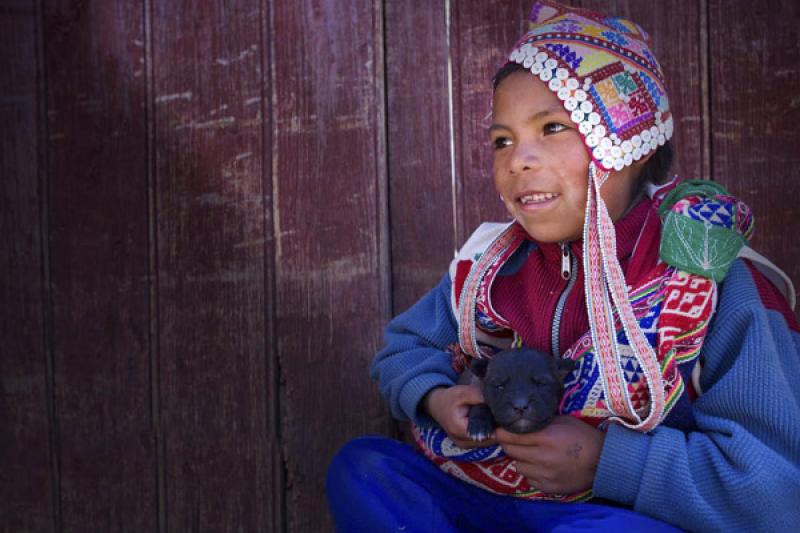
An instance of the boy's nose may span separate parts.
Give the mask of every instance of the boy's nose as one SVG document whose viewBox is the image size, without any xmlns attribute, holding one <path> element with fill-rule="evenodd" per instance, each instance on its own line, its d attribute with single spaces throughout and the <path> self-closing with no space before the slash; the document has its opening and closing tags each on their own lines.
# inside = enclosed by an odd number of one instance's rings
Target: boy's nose
<svg viewBox="0 0 800 533">
<path fill-rule="evenodd" d="M 514 151 L 509 162 L 509 171 L 513 174 L 521 174 L 525 172 L 538 169 L 541 163 L 535 146 L 531 143 L 523 143 L 514 146 Z"/>
</svg>

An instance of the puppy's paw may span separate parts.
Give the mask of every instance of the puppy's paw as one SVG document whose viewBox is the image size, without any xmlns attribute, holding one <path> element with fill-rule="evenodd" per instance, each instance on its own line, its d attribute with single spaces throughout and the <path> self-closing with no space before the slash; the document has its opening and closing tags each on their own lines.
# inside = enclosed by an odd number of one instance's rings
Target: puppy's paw
<svg viewBox="0 0 800 533">
<path fill-rule="evenodd" d="M 472 407 L 470 411 L 467 430 L 469 437 L 475 441 L 482 441 L 492 436 L 495 428 L 494 420 L 488 407 L 484 404 L 480 404 Z"/>
<path fill-rule="evenodd" d="M 480 423 L 482 424 L 473 424 L 471 420 L 468 427 L 467 425 L 467 433 L 472 440 L 479 442 L 487 439 L 493 435 L 494 431 L 490 424 Z"/>
</svg>

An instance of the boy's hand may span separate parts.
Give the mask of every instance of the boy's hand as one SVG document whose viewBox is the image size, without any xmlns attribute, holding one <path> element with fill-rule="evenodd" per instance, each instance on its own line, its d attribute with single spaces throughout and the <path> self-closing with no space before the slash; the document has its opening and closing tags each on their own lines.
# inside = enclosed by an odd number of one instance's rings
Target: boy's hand
<svg viewBox="0 0 800 533">
<path fill-rule="evenodd" d="M 545 492 L 566 494 L 580 492 L 592 487 L 604 440 L 605 433 L 574 417 L 568 416 L 556 416 L 548 426 L 537 432 L 520 435 L 510 433 L 500 428 L 496 429 L 496 438 L 508 456 L 516 460 L 516 470 L 528 479 L 534 487 Z"/>
<path fill-rule="evenodd" d="M 430 390 L 423 401 L 423 405 L 426 410 L 439 424 L 457 446 L 467 449 L 492 445 L 497 443 L 493 438 L 480 441 L 474 441 L 467 435 L 468 415 L 470 406 L 484 402 L 483 397 L 479 387 L 472 385 L 455 385 L 447 388 L 441 387 Z"/>
</svg>

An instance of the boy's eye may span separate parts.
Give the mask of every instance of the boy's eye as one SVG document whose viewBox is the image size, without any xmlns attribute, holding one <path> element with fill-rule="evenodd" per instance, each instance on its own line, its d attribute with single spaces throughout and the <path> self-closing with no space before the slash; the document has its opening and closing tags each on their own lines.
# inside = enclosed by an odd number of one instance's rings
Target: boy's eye
<svg viewBox="0 0 800 533">
<path fill-rule="evenodd" d="M 492 140 L 495 150 L 499 150 L 506 147 L 511 145 L 511 139 L 507 137 L 498 137 Z"/>
<path fill-rule="evenodd" d="M 554 123 L 547 123 L 544 127 L 545 134 L 550 134 L 557 133 L 566 129 L 566 126 L 560 123 Z"/>
</svg>

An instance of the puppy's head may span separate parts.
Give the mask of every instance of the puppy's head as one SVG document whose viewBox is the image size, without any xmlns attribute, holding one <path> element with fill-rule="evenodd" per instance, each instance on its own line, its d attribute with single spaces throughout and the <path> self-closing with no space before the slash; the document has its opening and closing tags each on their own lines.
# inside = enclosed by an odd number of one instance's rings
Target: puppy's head
<svg viewBox="0 0 800 533">
<path fill-rule="evenodd" d="M 472 373 L 481 380 L 484 398 L 491 410 L 497 425 L 513 433 L 526 433 L 536 431 L 545 427 L 555 415 L 563 394 L 563 381 L 574 365 L 573 361 L 556 358 L 535 350 L 527 349 L 516 349 L 501 352 L 488 359 L 474 359 L 471 367 Z"/>
</svg>

